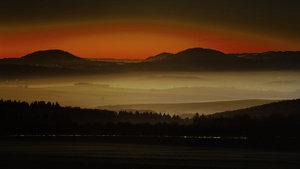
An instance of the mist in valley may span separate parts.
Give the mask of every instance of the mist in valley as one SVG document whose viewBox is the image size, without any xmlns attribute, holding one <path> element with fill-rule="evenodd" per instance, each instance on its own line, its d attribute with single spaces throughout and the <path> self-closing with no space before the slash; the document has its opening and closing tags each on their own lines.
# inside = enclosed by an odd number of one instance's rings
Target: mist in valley
<svg viewBox="0 0 300 169">
<path fill-rule="evenodd" d="M 8 99 L 26 101 L 31 102 L 37 100 L 42 100 L 54 102 L 58 102 L 64 106 L 76 106 L 88 108 L 102 108 L 116 110 L 124 109 L 149 110 L 172 114 L 199 113 L 209 114 L 218 111 L 224 111 L 228 109 L 234 109 L 243 108 L 272 101 L 288 99 L 299 98 L 300 94 L 300 72 L 285 72 L 281 71 L 265 72 L 190 72 L 186 73 L 182 72 L 176 73 L 155 72 L 147 73 L 130 73 L 103 75 L 79 76 L 52 78 L 18 79 L 12 80 L 2 80 L 0 84 L 1 99 Z M 236 101 L 231 103 L 219 104 L 223 101 Z M 246 103 L 237 102 L 240 100 L 250 100 Z M 210 102 L 209 106 L 202 104 Z M 193 102 L 194 106 L 189 105 Z"/>
</svg>

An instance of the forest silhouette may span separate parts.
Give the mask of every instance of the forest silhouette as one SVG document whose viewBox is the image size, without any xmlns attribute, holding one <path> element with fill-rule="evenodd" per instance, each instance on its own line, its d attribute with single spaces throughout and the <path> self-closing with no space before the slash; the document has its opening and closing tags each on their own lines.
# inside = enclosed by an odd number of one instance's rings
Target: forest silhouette
<svg viewBox="0 0 300 169">
<path fill-rule="evenodd" d="M 177 115 L 171 116 L 167 114 L 148 112 L 141 113 L 137 111 L 133 112 L 123 111 L 117 112 L 105 110 L 93 109 L 84 109 L 77 107 L 63 107 L 56 103 L 37 101 L 31 103 L 0 99 L 0 124 L 1 136 L 5 137 L 13 135 L 74 135 L 78 134 L 105 135 L 113 135 L 132 136 L 136 135 L 155 136 L 191 136 L 220 137 L 236 137 L 259 138 L 300 138 L 300 111 L 291 105 L 299 105 L 300 99 L 267 104 L 269 107 L 281 107 L 282 114 L 279 109 L 274 113 L 270 113 L 274 110 L 270 108 L 264 110 L 267 116 L 252 116 L 248 109 L 240 110 L 240 113 L 235 112 L 233 116 L 224 116 L 220 112 L 216 115 L 199 115 L 197 112 L 193 118 L 182 118 Z M 258 106 L 253 109 L 259 112 L 259 107 L 265 107 L 267 106 Z M 294 109 L 289 113 L 289 109 Z"/>
</svg>

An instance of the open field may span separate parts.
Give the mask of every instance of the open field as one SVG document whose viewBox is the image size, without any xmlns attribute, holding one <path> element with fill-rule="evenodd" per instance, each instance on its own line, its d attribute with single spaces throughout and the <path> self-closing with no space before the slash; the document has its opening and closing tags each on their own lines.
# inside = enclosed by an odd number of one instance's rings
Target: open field
<svg viewBox="0 0 300 169">
<path fill-rule="evenodd" d="M 53 168 L 57 169 L 62 168 L 120 168 L 124 169 L 141 168 L 214 168 L 223 168 L 263 169 L 267 168 L 271 169 L 280 168 L 300 168 L 300 152 L 292 149 L 286 149 L 257 146 L 244 147 L 238 144 L 234 147 L 235 141 L 226 146 L 219 144 L 214 145 L 212 140 L 209 145 L 204 143 L 202 147 L 200 143 L 197 146 L 179 145 L 163 143 L 167 139 L 162 139 L 160 144 L 152 144 L 130 143 L 123 138 L 118 138 L 114 141 L 109 143 L 107 142 L 93 140 L 89 141 L 77 140 L 44 140 L 40 139 L 36 140 L 11 140 L 1 141 L 0 148 L 0 169 L 31 169 L 44 168 L 49 169 Z"/>
</svg>

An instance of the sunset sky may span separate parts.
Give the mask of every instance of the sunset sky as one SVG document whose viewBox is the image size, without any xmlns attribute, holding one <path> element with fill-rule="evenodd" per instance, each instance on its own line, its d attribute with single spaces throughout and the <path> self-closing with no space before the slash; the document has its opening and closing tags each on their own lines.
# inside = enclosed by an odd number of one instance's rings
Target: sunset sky
<svg viewBox="0 0 300 169">
<path fill-rule="evenodd" d="M 175 53 L 188 48 L 196 47 L 211 48 L 227 53 L 255 52 L 291 50 L 300 50 L 300 14 L 299 9 L 300 1 L 273 0 L 162 0 L 75 0 L 3 0 L 0 3 L 0 58 L 19 57 L 38 50 L 55 49 L 61 49 L 82 57 L 95 58 L 142 59 L 163 52 L 171 52 Z"/>
</svg>

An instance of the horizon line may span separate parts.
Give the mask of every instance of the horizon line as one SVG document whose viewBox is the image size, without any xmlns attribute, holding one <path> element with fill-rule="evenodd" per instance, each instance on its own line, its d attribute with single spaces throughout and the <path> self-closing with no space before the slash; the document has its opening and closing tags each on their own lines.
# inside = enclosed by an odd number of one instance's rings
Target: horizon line
<svg viewBox="0 0 300 169">
<path fill-rule="evenodd" d="M 163 53 L 176 54 L 187 50 L 194 49 L 203 49 L 212 50 L 224 53 L 225 54 L 256 54 L 274 52 L 300 52 L 300 48 L 299 50 L 269 50 L 261 52 L 223 52 L 223 51 L 211 48 L 197 47 L 191 47 L 178 51 L 180 52 L 171 52 L 163 51 L 151 56 L 147 56 L 145 59 L 131 58 L 122 58 L 104 57 L 84 57 L 74 54 L 73 53 L 63 49 L 53 48 L 36 50 L 21 56 L 11 57 L 1 57 L 0 55 L 0 59 L 16 59 L 21 58 L 27 55 L 32 54 L 36 52 L 40 52 L 51 51 L 55 50 L 60 51 L 67 52 L 71 54 L 80 58 L 88 59 L 92 59 L 115 60 L 124 60 L 137 61 L 141 61 L 147 59 L 147 58 L 156 56 Z"/>
</svg>

